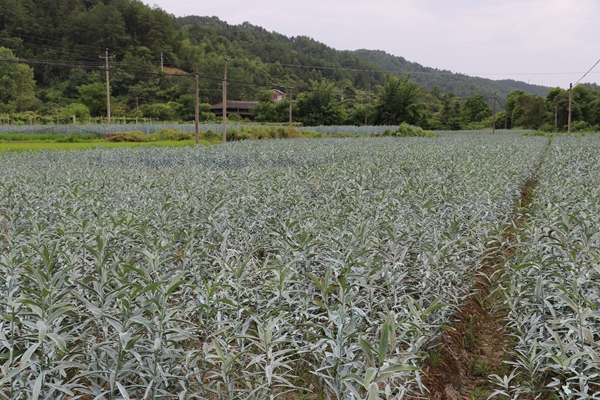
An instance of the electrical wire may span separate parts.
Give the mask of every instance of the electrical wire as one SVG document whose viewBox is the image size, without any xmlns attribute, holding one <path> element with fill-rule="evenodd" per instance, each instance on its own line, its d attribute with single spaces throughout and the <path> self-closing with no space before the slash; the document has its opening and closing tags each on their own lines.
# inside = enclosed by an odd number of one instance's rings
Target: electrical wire
<svg viewBox="0 0 600 400">
<path fill-rule="evenodd" d="M 384 70 L 380 69 L 368 69 L 341 67 L 331 67 L 320 65 L 305 65 L 288 63 L 256 61 L 255 60 L 229 59 L 233 62 L 260 65 L 283 66 L 281 67 L 329 71 L 363 72 L 380 73 L 384 74 L 389 73 L 409 75 L 456 75 L 468 77 L 499 76 L 533 76 L 556 75 L 567 75 L 580 74 L 583 72 L 517 72 L 495 73 L 457 73 L 447 70 L 413 71 L 409 71 L 397 69 Z M 28 42 L 21 42 L 22 45 L 33 48 L 38 48 L 44 50 L 52 50 L 58 53 L 78 53 L 86 56 L 93 60 L 97 54 L 87 51 L 81 51 L 74 49 L 66 49 L 62 47 L 56 47 L 46 46 Z M 37 40 L 62 44 L 62 42 L 46 38 L 30 35 L 18 33 L 9 33 L 10 35 L 21 38 L 24 37 Z M 600 59 L 577 81 L 576 85 L 590 73 L 600 63 Z M 198 63 L 198 60 L 177 60 L 179 64 L 193 65 Z M 145 64 L 137 63 L 125 63 L 113 62 L 113 64 L 120 65 L 143 66 Z M 75 44 L 79 47 L 92 49 L 98 52 L 98 48 L 94 46 Z M 221 57 L 204 58 L 204 60 L 217 60 L 222 61 Z M 14 40 L 14 38 L 0 38 L 5 41 Z"/>
<path fill-rule="evenodd" d="M 497 76 L 527 76 L 534 75 L 538 76 L 547 75 L 569 75 L 578 74 L 582 72 L 543 72 L 481 73 L 463 74 L 445 70 L 425 71 L 409 71 L 394 69 L 389 70 L 373 69 L 366 69 L 342 67 L 332 67 L 316 65 L 305 65 L 288 63 L 256 61 L 255 60 L 231 59 L 232 62 L 258 65 L 263 66 L 279 66 L 291 68 L 331 71 L 360 72 L 379 73 L 383 74 L 390 73 L 410 75 L 456 75 L 468 77 Z M 85 56 L 91 62 L 100 55 L 85 51 L 81 51 L 74 49 L 66 49 L 62 47 L 54 47 L 37 44 L 29 42 L 20 42 L 23 46 L 35 49 L 35 48 L 47 51 L 53 51 L 57 53 L 78 53 Z M 14 35 L 19 38 L 23 37 L 57 43 L 63 43 L 53 40 L 19 33 Z M 147 65 L 142 63 L 129 63 L 113 61 L 111 64 L 120 66 L 147 67 Z M 197 64 L 199 60 L 178 60 L 178 64 L 185 64 L 190 65 Z M 595 68 L 600 63 L 600 59 L 598 62 L 579 79 L 576 84 L 577 84 Z M 203 59 L 208 61 L 213 60 L 223 60 L 219 57 L 212 57 Z M 77 46 L 98 50 L 95 46 L 79 45 L 75 45 Z M 14 38 L 0 38 L 0 41 L 9 41 L 14 40 Z M 49 60 L 45 65 L 52 65 Z M 59 62 L 56 59 L 51 62 Z M 174 64 L 165 64 L 168 66 Z"/>
<path fill-rule="evenodd" d="M 600 58 L 582 77 L 575 83 L 575 86 L 591 72 L 600 62 Z"/>
</svg>

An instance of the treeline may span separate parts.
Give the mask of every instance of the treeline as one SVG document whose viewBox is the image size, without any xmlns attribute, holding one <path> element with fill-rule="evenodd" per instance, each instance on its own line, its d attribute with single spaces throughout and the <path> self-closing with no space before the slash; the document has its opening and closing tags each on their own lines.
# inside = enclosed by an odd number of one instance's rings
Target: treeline
<svg viewBox="0 0 600 400">
<path fill-rule="evenodd" d="M 392 55 L 380 50 L 370 50 L 360 49 L 352 53 L 373 62 L 377 66 L 391 73 L 398 75 L 411 75 L 416 83 L 425 87 L 429 90 L 433 90 L 437 87 L 443 93 L 451 92 L 460 97 L 466 98 L 475 94 L 484 94 L 490 98 L 495 92 L 498 99 L 503 103 L 511 91 L 522 90 L 528 93 L 544 96 L 550 91 L 548 87 L 511 80 L 494 80 L 477 77 L 473 77 L 445 70 L 441 70 L 423 66 L 417 63 L 408 61 L 402 57 Z M 491 101 L 487 102 L 492 105 Z"/>
<path fill-rule="evenodd" d="M 194 71 L 198 66 L 200 79 L 201 120 L 215 119 L 209 107 L 221 100 L 224 59 L 228 58 L 228 99 L 233 100 L 262 100 L 261 104 L 253 110 L 256 121 L 287 122 L 289 99 L 276 103 L 270 101 L 269 90 L 277 88 L 286 92 L 293 86 L 294 120 L 306 125 L 325 124 L 396 124 L 407 122 L 428 129 L 462 129 L 487 127 L 491 125 L 494 86 L 485 86 L 485 80 L 452 74 L 428 74 L 429 69 L 380 52 L 338 51 L 307 37 L 287 37 L 247 23 L 232 26 L 214 17 L 191 17 L 176 18 L 159 8 L 152 8 L 134 0 L 0 0 L 0 122 L 42 120 L 64 123 L 73 120 L 84 121 L 106 115 L 105 51 L 108 47 L 112 116 L 119 118 L 149 118 L 174 121 L 189 121 L 194 119 Z M 544 101 L 544 118 L 539 117 L 541 103 L 519 95 L 513 90 L 507 94 L 498 90 L 499 105 L 506 101 L 507 112 L 498 115 L 500 125 L 536 127 L 552 122 L 551 113 L 555 102 L 561 113 L 563 94 L 548 101 L 531 87 L 526 96 L 536 96 Z M 597 97 L 598 88 L 588 88 L 586 94 L 577 95 L 576 102 L 581 112 L 573 117 L 592 125 L 597 124 L 594 101 Z M 527 107 L 538 107 L 536 112 L 529 112 Z M 26 59 L 26 64 L 15 62 Z"/>
<path fill-rule="evenodd" d="M 438 90 L 429 91 L 408 78 L 390 76 L 385 84 L 378 89 L 378 95 L 374 97 L 369 93 L 357 90 L 351 93 L 337 89 L 333 83 L 321 82 L 313 82 L 313 91 L 300 94 L 293 104 L 296 120 L 308 125 L 397 125 L 404 122 L 430 130 L 448 130 L 483 129 L 490 128 L 494 121 L 497 128 L 515 128 L 551 131 L 564 131 L 568 125 L 569 91 L 558 88 L 551 89 L 545 97 L 516 90 L 509 93 L 505 102 L 496 101 L 497 112 L 494 119 L 493 109 L 488 103 L 493 98 L 486 98 L 482 95 L 473 95 L 463 99 L 452 93 L 442 93 Z M 591 85 L 578 85 L 573 88 L 572 109 L 573 126 L 575 131 L 600 131 L 600 89 Z M 256 120 L 267 122 L 287 122 L 289 104 L 287 99 L 281 102 L 266 101 L 258 105 L 254 111 Z"/>
</svg>

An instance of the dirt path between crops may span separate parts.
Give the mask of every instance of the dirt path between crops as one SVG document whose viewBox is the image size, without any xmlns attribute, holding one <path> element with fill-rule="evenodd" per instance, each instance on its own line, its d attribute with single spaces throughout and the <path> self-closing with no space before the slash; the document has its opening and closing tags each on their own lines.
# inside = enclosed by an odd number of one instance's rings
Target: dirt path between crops
<svg viewBox="0 0 600 400">
<path fill-rule="evenodd" d="M 516 204 L 511 223 L 502 232 L 503 243 L 497 242 L 489 245 L 488 252 L 476 274 L 471 296 L 459 307 L 456 315 L 457 319 L 442 336 L 438 348 L 432 352 L 424 369 L 426 375 L 422 382 L 430 391 L 428 398 L 435 400 L 456 400 L 487 399 L 497 388 L 490 383 L 488 377 L 494 373 L 501 377 L 509 373 L 508 365 L 504 362 L 510 360 L 510 338 L 505 328 L 505 315 L 502 308 L 502 300 L 493 289 L 502 278 L 503 262 L 514 254 L 511 244 L 515 242 L 520 227 L 528 221 L 524 211 L 531 205 L 533 192 L 538 182 L 537 177 L 550 143 L 542 153 L 534 174 L 526 183 Z"/>
</svg>

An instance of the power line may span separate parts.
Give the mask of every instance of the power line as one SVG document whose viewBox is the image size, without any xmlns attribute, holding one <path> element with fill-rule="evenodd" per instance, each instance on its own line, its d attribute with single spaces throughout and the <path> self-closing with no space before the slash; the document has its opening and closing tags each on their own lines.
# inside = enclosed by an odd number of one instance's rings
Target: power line
<svg viewBox="0 0 600 400">
<path fill-rule="evenodd" d="M 8 32 L 8 35 L 15 37 L 20 37 L 18 38 L 26 37 L 31 39 L 42 40 L 49 42 L 60 43 L 58 44 L 63 44 L 63 42 L 59 40 L 56 40 L 50 39 L 46 37 L 41 37 L 30 35 L 19 33 L 12 33 Z M 102 46 L 92 46 L 79 44 L 75 44 L 75 45 L 83 48 L 87 48 L 91 49 L 90 52 L 97 51 Z"/>
<path fill-rule="evenodd" d="M 103 69 L 104 67 L 102 64 L 98 63 L 71 61 L 51 60 L 40 60 L 18 59 L 0 58 L 0 61 L 5 62 L 17 63 L 30 64 L 36 64 L 67 68 L 95 69 Z"/>
<path fill-rule="evenodd" d="M 239 60 L 232 60 L 232 61 L 252 64 L 280 66 L 290 68 L 310 69 L 328 71 L 366 72 L 387 74 L 389 73 L 411 75 L 450 75 L 471 77 L 500 76 L 533 76 L 556 75 L 568 75 L 581 74 L 581 71 L 575 72 L 511 72 L 479 73 L 458 73 L 447 70 L 414 71 L 410 71 L 395 69 L 378 69 L 339 67 L 332 67 L 320 65 L 308 65 L 274 62 L 269 62 L 250 60 Z M 28 47 L 54 51 L 58 53 L 78 53 L 94 59 L 95 55 L 88 51 L 83 51 L 61 47 L 52 47 L 23 41 L 20 44 Z M 10 38 L 2 37 L 0 40 L 9 41 L 14 40 L 16 37 L 20 39 L 24 37 L 59 44 L 63 43 L 60 41 L 19 33 L 10 33 Z M 177 60 L 179 64 L 195 65 L 200 60 Z M 599 59 L 577 82 L 578 83 L 588 75 L 600 63 Z M 120 65 L 145 66 L 141 63 L 129 63 L 115 62 L 114 64 Z M 75 46 L 92 49 L 97 52 L 98 48 L 94 46 L 75 44 Z M 208 60 L 212 59 L 221 61 L 221 57 L 208 58 L 203 60 Z"/>
<path fill-rule="evenodd" d="M 308 65 L 274 62 L 269 62 L 249 60 L 233 60 L 231 61 L 260 65 L 283 66 L 281 67 L 331 71 L 364 72 L 388 74 L 388 73 L 412 75 L 453 75 L 471 77 L 494 76 L 533 76 L 556 75 L 570 75 L 583 73 L 581 71 L 575 72 L 512 72 L 480 73 L 457 73 L 450 71 L 443 70 L 425 71 L 410 71 L 395 69 L 384 70 L 382 69 L 367 69 L 343 67 L 332 67 L 320 65 Z M 57 53 L 78 53 L 94 59 L 89 51 L 82 51 L 60 47 L 53 47 L 22 41 L 21 44 L 27 47 L 53 51 Z M 48 42 L 61 43 L 61 42 L 45 38 L 22 34 L 15 34 L 18 38 L 25 37 L 40 40 L 44 40 Z M 196 65 L 200 60 L 177 60 L 177 63 L 181 64 Z M 114 62 L 118 65 L 145 66 L 141 63 L 132 63 Z M 594 66 L 579 79 L 578 83 L 594 69 L 600 63 L 600 59 Z M 220 57 L 202 59 L 205 60 L 210 60 L 221 61 Z M 92 49 L 97 47 L 77 44 L 75 45 Z M 0 38 L 0 40 L 9 41 L 14 40 L 14 38 Z M 165 64 L 172 66 L 174 64 Z"/>
<path fill-rule="evenodd" d="M 47 65 L 54 67 L 61 68 L 97 70 L 107 70 L 106 65 L 98 62 L 66 62 L 58 60 L 42 60 L 16 59 L 0 58 L 0 62 L 8 62 L 15 63 Z M 228 79 L 229 84 L 252 86 L 264 89 L 275 88 L 287 88 L 289 85 L 276 83 L 259 83 L 249 82 L 232 79 Z M 189 73 L 167 72 L 155 72 L 139 69 L 133 72 L 141 75 L 154 76 L 189 77 L 195 77 L 196 74 Z M 331 90 L 322 90 L 304 86 L 295 87 L 298 92 L 331 93 Z M 199 79 L 207 81 L 219 82 L 223 81 L 221 77 L 214 77 L 203 75 L 198 75 Z M 378 96 L 390 99 L 398 99 L 403 98 L 402 96 Z M 111 63 L 120 66 L 124 65 L 128 66 L 137 64 L 125 64 Z M 461 97 L 453 96 L 452 99 L 461 100 L 465 99 Z M 490 97 L 484 97 L 484 100 L 488 100 L 493 99 Z M 111 66 L 109 70 L 114 69 Z"/>
<path fill-rule="evenodd" d="M 574 84 L 576 85 L 590 73 L 600 62 L 600 58 L 582 77 Z"/>
<path fill-rule="evenodd" d="M 251 60 L 236 60 L 234 61 L 260 65 L 270 65 L 294 68 L 322 70 L 335 71 L 361 72 L 394 73 L 417 75 L 453 75 L 469 77 L 471 78 L 481 76 L 524 76 L 537 75 L 541 76 L 546 75 L 570 75 L 583 73 L 581 71 L 571 72 L 509 72 L 479 73 L 460 73 L 447 70 L 423 71 L 410 71 L 395 69 L 363 69 L 343 67 L 332 67 L 312 65 L 293 64 L 276 62 L 258 62 Z M 198 63 L 198 60 L 177 60 L 181 64 L 191 64 Z M 215 56 L 214 58 L 206 58 L 202 60 L 221 60 Z"/>
</svg>

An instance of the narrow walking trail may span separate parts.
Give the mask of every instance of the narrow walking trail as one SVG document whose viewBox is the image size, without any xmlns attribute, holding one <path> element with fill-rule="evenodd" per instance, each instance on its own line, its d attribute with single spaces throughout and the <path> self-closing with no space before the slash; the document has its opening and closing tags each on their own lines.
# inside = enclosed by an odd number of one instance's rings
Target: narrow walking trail
<svg viewBox="0 0 600 400">
<path fill-rule="evenodd" d="M 527 222 L 527 211 L 531 204 L 533 193 L 538 181 L 537 176 L 549 147 L 550 142 L 542 153 L 533 175 L 526 183 L 515 206 L 512 219 L 500 232 L 497 239 L 489 242 L 487 254 L 474 278 L 472 293 L 458 309 L 455 322 L 444 332 L 436 349 L 431 352 L 424 370 L 426 375 L 423 382 L 430 391 L 429 398 L 435 400 L 453 400 L 486 399 L 497 389 L 489 380 L 490 375 L 495 374 L 501 377 L 509 374 L 508 365 L 504 362 L 510 360 L 511 338 L 505 328 L 506 324 L 502 298 L 494 289 L 503 280 L 503 265 L 506 259 L 514 255 L 511 244 L 516 242 L 521 226 Z"/>
</svg>

